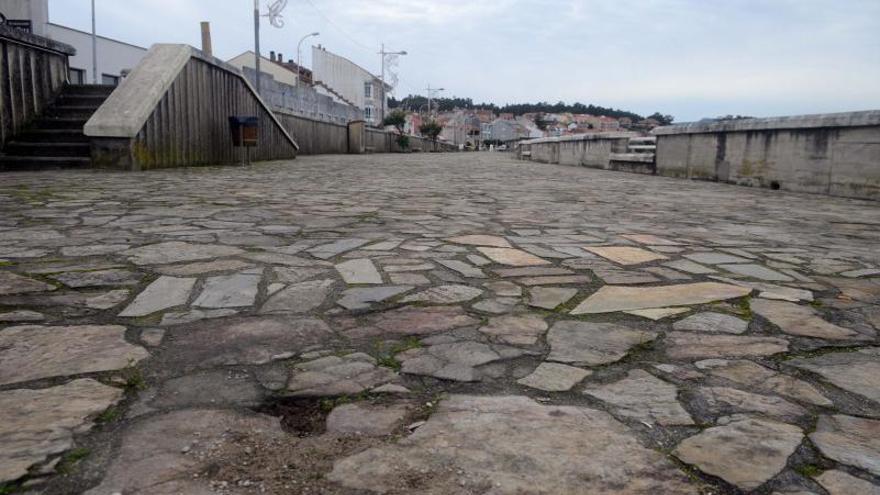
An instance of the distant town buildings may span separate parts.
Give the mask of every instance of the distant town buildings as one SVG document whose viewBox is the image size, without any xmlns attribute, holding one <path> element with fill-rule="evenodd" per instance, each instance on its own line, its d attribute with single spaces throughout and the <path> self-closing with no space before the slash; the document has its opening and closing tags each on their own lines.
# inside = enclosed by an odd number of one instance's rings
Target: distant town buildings
<svg viewBox="0 0 880 495">
<path fill-rule="evenodd" d="M 87 84 L 95 82 L 98 84 L 117 85 L 125 74 L 136 66 L 146 54 L 146 48 L 101 36 L 97 36 L 97 81 L 93 81 L 92 37 L 90 33 L 49 22 L 48 0 L 0 0 L 0 12 L 10 25 L 72 46 L 76 49 L 76 54 L 69 59 L 69 81 L 74 84 Z"/>
</svg>

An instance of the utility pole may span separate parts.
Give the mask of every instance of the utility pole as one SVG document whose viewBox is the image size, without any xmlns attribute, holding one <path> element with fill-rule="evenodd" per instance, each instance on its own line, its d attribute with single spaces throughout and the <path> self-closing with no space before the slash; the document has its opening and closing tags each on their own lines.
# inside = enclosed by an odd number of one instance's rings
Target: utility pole
<svg viewBox="0 0 880 495">
<path fill-rule="evenodd" d="M 384 46 L 383 42 L 379 53 L 380 55 L 381 75 L 380 76 L 382 100 L 381 109 L 381 122 L 385 119 L 387 95 L 385 85 L 385 72 L 386 56 L 392 56 L 407 55 L 407 51 L 391 52 L 386 52 Z"/>
<path fill-rule="evenodd" d="M 430 118 L 433 114 L 432 102 L 434 94 L 440 91 L 445 91 L 445 88 L 431 88 L 430 83 L 426 89 L 428 101 L 428 114 Z"/>
<path fill-rule="evenodd" d="M 259 0 L 254 0 L 254 23 L 255 45 L 255 58 L 256 80 L 256 89 L 258 95 L 261 91 L 261 66 L 260 43 L 260 37 L 259 33 L 260 25 Z"/>
<path fill-rule="evenodd" d="M 93 84 L 98 84 L 97 54 L 97 44 L 96 25 L 96 21 L 95 0 L 91 0 L 92 32 L 92 44 Z"/>
</svg>

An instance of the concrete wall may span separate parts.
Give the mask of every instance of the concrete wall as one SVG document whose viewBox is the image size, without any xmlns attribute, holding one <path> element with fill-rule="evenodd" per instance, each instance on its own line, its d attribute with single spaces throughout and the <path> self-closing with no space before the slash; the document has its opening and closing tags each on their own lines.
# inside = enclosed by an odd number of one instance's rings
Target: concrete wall
<svg viewBox="0 0 880 495">
<path fill-rule="evenodd" d="M 44 111 L 48 105 L 52 103 L 62 88 L 67 77 L 67 64 L 68 56 L 74 54 L 74 49 L 67 45 L 4 26 L 0 26 L 0 146 L 5 145 L 8 140 L 20 132 Z"/>
<path fill-rule="evenodd" d="M 261 55 L 261 72 L 270 75 L 278 82 L 293 86 L 297 84 L 297 73 L 286 68 Z M 255 51 L 247 51 L 227 61 L 227 63 L 240 69 L 246 74 L 250 71 L 255 75 L 256 63 Z"/>
<path fill-rule="evenodd" d="M 103 84 L 102 75 L 121 77 L 123 71 L 129 71 L 139 64 L 147 52 L 147 49 L 108 38 L 97 36 L 98 68 L 98 84 Z M 70 68 L 84 70 L 86 74 L 85 83 L 92 83 L 92 34 L 55 24 L 47 24 L 47 37 L 73 46 L 77 52 L 70 60 Z"/>
<path fill-rule="evenodd" d="M 673 177 L 722 181 L 742 185 L 777 188 L 785 190 L 876 200 L 880 199 L 880 111 L 870 111 L 765 119 L 753 119 L 720 123 L 671 126 L 655 129 L 657 138 L 657 174 Z"/>
<path fill-rule="evenodd" d="M 606 134 L 591 134 L 535 139 L 522 142 L 530 147 L 532 161 L 557 164 L 589 167 L 594 168 L 608 169 L 610 164 L 610 157 L 612 153 L 622 153 L 626 151 L 626 146 L 631 134 L 621 133 L 610 133 Z"/>
<path fill-rule="evenodd" d="M 321 94 L 313 87 L 305 83 L 295 86 L 277 81 L 269 74 L 264 73 L 260 81 L 261 86 L 260 95 L 272 108 L 315 120 L 332 122 L 345 125 L 351 120 L 363 120 L 363 113 L 358 107 L 335 101 L 332 97 Z M 256 78 L 256 70 L 245 67 L 242 72 L 254 86 Z"/>
</svg>

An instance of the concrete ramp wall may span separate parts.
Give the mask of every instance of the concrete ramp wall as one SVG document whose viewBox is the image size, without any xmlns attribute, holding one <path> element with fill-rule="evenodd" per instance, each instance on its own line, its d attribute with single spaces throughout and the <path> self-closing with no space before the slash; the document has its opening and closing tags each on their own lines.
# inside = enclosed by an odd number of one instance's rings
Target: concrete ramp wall
<svg viewBox="0 0 880 495">
<path fill-rule="evenodd" d="M 299 146 L 270 108 L 260 98 L 239 70 L 186 45 L 158 44 L 152 46 L 143 60 L 111 95 L 86 124 L 84 130 L 91 142 L 93 167 L 129 170 L 236 163 L 241 160 L 240 150 L 233 147 L 228 120 L 229 116 L 256 116 L 259 120 L 259 140 L 257 146 L 251 149 L 250 159 L 255 161 L 294 158 Z"/>
</svg>

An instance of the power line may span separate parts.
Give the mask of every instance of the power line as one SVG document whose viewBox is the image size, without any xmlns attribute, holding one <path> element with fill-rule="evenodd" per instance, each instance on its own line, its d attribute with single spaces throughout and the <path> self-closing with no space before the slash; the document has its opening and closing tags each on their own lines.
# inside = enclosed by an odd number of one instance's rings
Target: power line
<svg viewBox="0 0 880 495">
<path fill-rule="evenodd" d="M 350 41 L 360 48 L 371 53 L 376 49 L 374 48 L 362 43 L 347 33 L 347 31 L 333 21 L 319 9 L 317 7 L 311 0 L 306 0 L 306 1 L 318 15 L 324 19 L 329 24 L 346 37 Z"/>
</svg>

